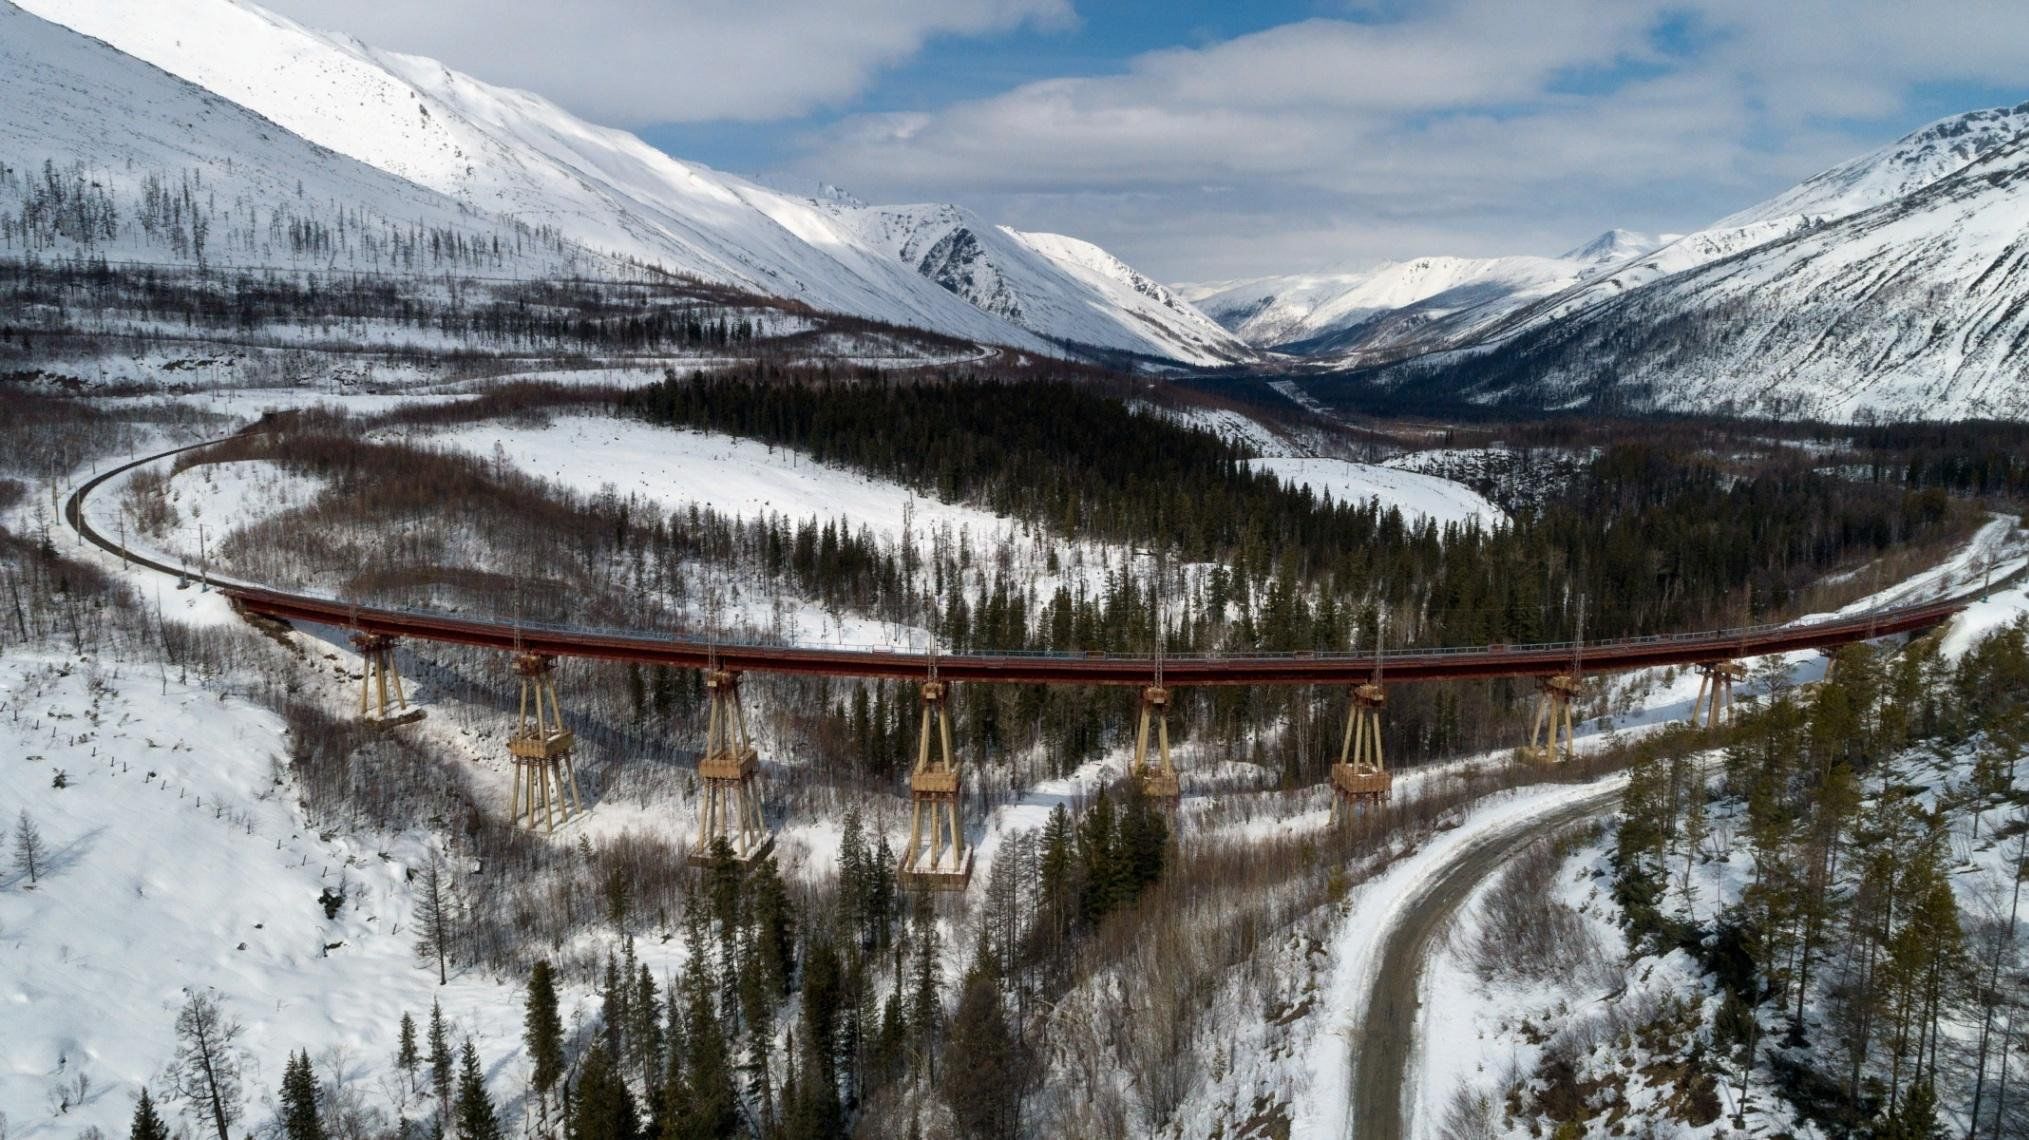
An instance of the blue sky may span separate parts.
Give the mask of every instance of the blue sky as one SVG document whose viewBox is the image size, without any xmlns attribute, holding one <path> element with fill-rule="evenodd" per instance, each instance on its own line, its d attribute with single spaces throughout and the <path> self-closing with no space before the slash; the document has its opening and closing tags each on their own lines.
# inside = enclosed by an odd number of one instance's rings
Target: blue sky
<svg viewBox="0 0 2029 1140">
<path fill-rule="evenodd" d="M 432 55 L 485 80 L 535 90 L 596 121 L 627 127 L 677 157 L 790 185 L 830 182 L 871 201 L 955 201 L 997 222 L 1084 236 L 1167 281 L 1358 268 L 1392 257 L 1560 252 L 1611 226 L 1659 232 L 1696 228 L 1941 116 L 2029 99 L 2029 4 L 2000 0 L 1923 5 L 1887 0 L 1313 0 L 1252 3 L 1047 0 L 487 0 L 268 0 L 284 13 L 394 49 Z"/>
</svg>

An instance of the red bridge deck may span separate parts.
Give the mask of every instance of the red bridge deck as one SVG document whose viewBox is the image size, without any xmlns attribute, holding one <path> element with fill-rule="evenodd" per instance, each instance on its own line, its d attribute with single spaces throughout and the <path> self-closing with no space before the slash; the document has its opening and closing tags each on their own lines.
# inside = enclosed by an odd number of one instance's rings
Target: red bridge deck
<svg viewBox="0 0 2029 1140">
<path fill-rule="evenodd" d="M 534 625 L 348 602 L 214 579 L 214 584 L 246 613 L 380 634 L 518 652 L 701 669 L 714 662 L 730 670 L 855 677 L 912 678 L 926 676 L 930 662 L 925 654 L 876 649 L 818 648 L 701 642 L 629 632 Z M 1962 599 L 1944 599 L 1804 624 L 1765 626 L 1585 642 L 1401 650 L 1383 656 L 1384 676 L 1389 683 L 1545 676 L 1569 670 L 1577 659 L 1587 674 L 1704 663 L 1789 651 L 1822 649 L 1920 630 L 1941 624 L 1966 606 Z M 1152 657 L 1124 654 L 974 653 L 936 656 L 938 676 L 952 681 L 1141 686 L 1151 682 L 1155 668 Z M 1164 681 L 1185 686 L 1323 683 L 1353 684 L 1371 678 L 1377 664 L 1372 654 L 1304 653 L 1164 656 Z M 87 540 L 128 560 L 175 576 L 190 571 L 131 552 L 98 533 L 85 521 L 82 502 L 97 486 L 131 468 L 192 448 L 186 446 L 104 472 L 77 489 L 66 504 L 67 519 Z"/>
</svg>

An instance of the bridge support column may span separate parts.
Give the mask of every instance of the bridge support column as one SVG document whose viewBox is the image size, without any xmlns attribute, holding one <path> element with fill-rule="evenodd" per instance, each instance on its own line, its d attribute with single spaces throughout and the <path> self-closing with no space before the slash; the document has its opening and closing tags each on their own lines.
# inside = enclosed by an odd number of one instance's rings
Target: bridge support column
<svg viewBox="0 0 2029 1140">
<path fill-rule="evenodd" d="M 564 726 L 553 678 L 554 657 L 544 654 L 523 653 L 516 656 L 513 666 L 520 679 L 520 707 L 517 726 L 507 742 L 514 769 L 510 822 L 534 828 L 540 823 L 546 831 L 553 832 L 559 820 L 566 822 L 584 810 L 573 766 L 574 734 Z"/>
<path fill-rule="evenodd" d="M 409 709 L 395 656 L 396 638 L 388 634 L 354 633 L 351 640 L 363 659 L 358 711 L 363 719 L 387 725 L 411 723 L 424 717 L 423 709 Z"/>
<path fill-rule="evenodd" d="M 1690 723 L 1692 727 L 1700 727 L 1701 716 L 1706 730 L 1714 730 L 1731 717 L 1735 684 L 1747 676 L 1747 668 L 1735 661 L 1729 660 L 1702 664 L 1698 667 L 1701 675 L 1699 694 L 1691 710 Z"/>
<path fill-rule="evenodd" d="M 1130 773 L 1138 781 L 1142 794 L 1151 798 L 1174 799 L 1180 797 L 1180 779 L 1172 761 L 1167 728 L 1167 709 L 1170 692 L 1160 685 L 1151 685 L 1142 690 L 1136 745 Z M 1149 749 L 1152 727 L 1156 751 L 1152 763 Z"/>
<path fill-rule="evenodd" d="M 1333 818 L 1335 822 L 1351 817 L 1354 807 L 1362 803 L 1378 804 L 1388 797 L 1392 784 L 1392 775 L 1386 770 L 1380 736 L 1381 711 L 1385 705 L 1385 692 L 1379 684 L 1365 683 L 1354 687 L 1340 758 L 1331 768 L 1330 776 L 1333 794 Z"/>
<path fill-rule="evenodd" d="M 944 684 L 934 680 L 923 683 L 919 745 L 910 783 L 912 814 L 910 837 L 900 863 L 900 879 L 905 885 L 962 891 L 968 884 L 972 866 L 972 854 L 965 844 L 960 813 L 961 768 L 955 759 Z"/>
<path fill-rule="evenodd" d="M 747 862 L 763 854 L 772 842 L 764 830 L 755 782 L 758 776 L 758 757 L 749 737 L 738 691 L 738 673 L 713 668 L 705 673 L 709 704 L 706 750 L 698 765 L 701 797 L 698 829 L 691 855 L 692 862 L 708 863 L 713 840 L 725 837 L 739 861 Z"/>
<path fill-rule="evenodd" d="M 1578 679 L 1571 673 L 1561 673 L 1541 680 L 1526 754 L 1539 763 L 1566 762 L 1573 757 L 1575 745 L 1575 733 L 1571 705 L 1578 690 Z"/>
</svg>

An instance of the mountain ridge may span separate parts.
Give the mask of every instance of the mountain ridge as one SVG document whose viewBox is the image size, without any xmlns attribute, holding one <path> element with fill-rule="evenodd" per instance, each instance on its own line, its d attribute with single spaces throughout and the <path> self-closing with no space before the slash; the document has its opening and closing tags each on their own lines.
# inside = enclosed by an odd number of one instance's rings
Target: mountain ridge
<svg viewBox="0 0 2029 1140">
<path fill-rule="evenodd" d="M 863 240 L 862 226 L 845 203 L 788 193 L 669 156 L 625 132 L 584 122 L 536 94 L 489 85 L 428 58 L 379 50 L 347 37 L 317 32 L 242 0 L 23 0 L 23 8 L 114 47 L 241 105 L 318 145 L 462 202 L 476 211 L 549 227 L 585 248 L 690 277 L 800 302 L 822 309 L 1055 356 L 1074 344 L 1194 364 L 1219 364 L 1248 355 L 1248 349 L 1184 312 L 1113 312 L 1089 279 L 1042 257 L 1027 257 L 1018 275 L 1035 293 L 1022 308 L 1026 324 L 989 312 Z"/>
</svg>

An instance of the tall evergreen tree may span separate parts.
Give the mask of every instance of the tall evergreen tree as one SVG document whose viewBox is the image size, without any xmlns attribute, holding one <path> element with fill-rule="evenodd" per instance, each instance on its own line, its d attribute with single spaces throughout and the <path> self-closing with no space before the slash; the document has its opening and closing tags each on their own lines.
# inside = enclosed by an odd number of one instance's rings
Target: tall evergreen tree
<svg viewBox="0 0 2029 1140">
<path fill-rule="evenodd" d="M 313 1069 L 306 1050 L 289 1055 L 280 1092 L 282 1134 L 288 1140 L 324 1140 L 326 1134 L 318 1114 L 318 1092 Z"/>
<path fill-rule="evenodd" d="M 404 1079 L 409 1095 L 414 1092 L 417 1072 L 421 1059 L 418 1047 L 417 1030 L 411 1015 L 404 1010 L 399 1024 L 397 1052 L 395 1059 L 395 1066 Z"/>
<path fill-rule="evenodd" d="M 468 1038 L 464 1043 L 461 1054 L 456 1100 L 454 1108 L 458 1140 L 501 1140 L 502 1135 L 495 1109 L 485 1085 L 484 1076 L 475 1044 Z"/>
<path fill-rule="evenodd" d="M 448 1042 L 448 1033 L 442 1013 L 440 1002 L 433 1000 L 428 1033 L 428 1052 L 426 1060 L 428 1066 L 432 1090 L 436 1098 L 438 1118 L 440 1129 L 450 1121 L 454 1085 L 454 1058 Z"/>
<path fill-rule="evenodd" d="M 973 1140 L 1010 1140 L 1018 1134 L 1026 1068 L 1023 1055 L 1003 1009 L 993 956 L 983 941 L 961 988 L 958 1004 L 951 1019 L 945 1050 L 946 1066 L 938 1086 L 950 1108 L 960 1136 Z"/>
<path fill-rule="evenodd" d="M 166 1125 L 155 1108 L 148 1090 L 144 1085 L 137 1101 L 130 1126 L 129 1140 L 169 1140 L 169 1133 Z"/>
<path fill-rule="evenodd" d="M 532 1082 L 538 1097 L 542 1121 L 546 1124 L 549 1118 L 549 1098 L 564 1073 L 564 1038 L 552 968 L 547 959 L 539 959 L 532 967 L 526 995 L 524 1023 L 524 1041 L 532 1066 Z"/>
<path fill-rule="evenodd" d="M 632 1096 L 613 1059 L 602 1044 L 595 1044 L 586 1055 L 573 1102 L 567 1135 L 572 1140 L 638 1140 L 641 1134 L 637 1109 Z"/>
</svg>

